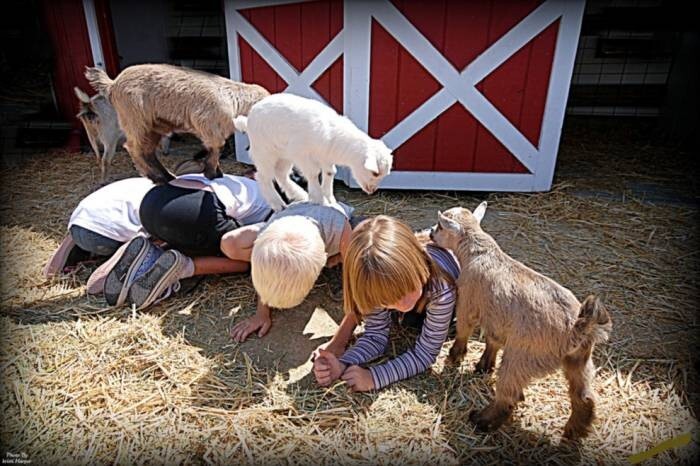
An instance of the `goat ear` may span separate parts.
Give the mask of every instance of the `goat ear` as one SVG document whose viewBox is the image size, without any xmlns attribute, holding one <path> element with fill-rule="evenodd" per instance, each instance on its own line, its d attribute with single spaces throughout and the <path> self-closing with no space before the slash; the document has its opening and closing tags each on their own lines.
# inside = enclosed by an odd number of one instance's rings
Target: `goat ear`
<svg viewBox="0 0 700 466">
<path fill-rule="evenodd" d="M 74 91 L 79 100 L 84 103 L 90 103 L 90 97 L 83 91 L 79 88 L 78 87 L 74 87 Z"/>
<path fill-rule="evenodd" d="M 459 234 L 463 233 L 463 229 L 461 225 L 453 220 L 444 215 L 442 212 L 438 212 L 438 222 L 441 227 L 447 230 L 449 230 Z"/>
<path fill-rule="evenodd" d="M 476 219 L 479 224 L 480 224 L 485 214 L 487 206 L 487 202 L 485 201 L 481 203 L 480 203 L 478 207 L 473 211 L 473 215 Z"/>
<path fill-rule="evenodd" d="M 373 175 L 378 176 L 379 173 L 379 169 L 377 163 L 376 158 L 372 157 L 367 157 L 365 160 L 364 164 L 364 168 L 369 171 L 372 172 Z"/>
</svg>

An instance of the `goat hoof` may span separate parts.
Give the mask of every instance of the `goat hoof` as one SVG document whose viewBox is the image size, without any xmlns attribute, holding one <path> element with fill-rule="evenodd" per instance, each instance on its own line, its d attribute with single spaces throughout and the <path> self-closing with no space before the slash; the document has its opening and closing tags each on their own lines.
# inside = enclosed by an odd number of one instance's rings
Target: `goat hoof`
<svg viewBox="0 0 700 466">
<path fill-rule="evenodd" d="M 488 407 L 480 411 L 472 411 L 469 416 L 470 421 L 475 425 L 477 430 L 484 432 L 493 432 L 502 426 L 508 419 L 512 411 L 504 409 L 498 409 L 494 412 L 493 408 Z"/>
<path fill-rule="evenodd" d="M 447 358 L 447 362 L 448 364 L 453 366 L 457 366 L 461 365 L 461 363 L 464 357 L 465 353 L 465 351 L 458 350 L 454 350 L 454 346 L 450 351 L 449 354 Z"/>
<path fill-rule="evenodd" d="M 463 356 L 453 356 L 450 354 L 447 359 L 446 361 L 448 365 L 457 367 L 461 365 L 462 360 Z"/>
<path fill-rule="evenodd" d="M 169 174 L 163 174 L 151 175 L 147 177 L 153 182 L 153 183 L 157 185 L 161 185 L 166 184 L 174 178 L 171 174 L 167 173 Z"/>
<path fill-rule="evenodd" d="M 208 179 L 213 180 L 213 179 L 223 177 L 223 173 L 219 167 L 213 168 L 208 167 L 210 166 L 206 166 L 204 172 L 205 175 Z"/>
<path fill-rule="evenodd" d="M 563 438 L 571 442 L 577 442 L 583 438 L 585 438 L 590 432 L 588 428 L 583 428 L 580 426 L 576 426 L 572 425 L 568 422 L 564 429 Z"/>
<path fill-rule="evenodd" d="M 474 371 L 475 374 L 487 374 L 493 371 L 493 367 L 479 361 L 475 366 Z"/>
</svg>

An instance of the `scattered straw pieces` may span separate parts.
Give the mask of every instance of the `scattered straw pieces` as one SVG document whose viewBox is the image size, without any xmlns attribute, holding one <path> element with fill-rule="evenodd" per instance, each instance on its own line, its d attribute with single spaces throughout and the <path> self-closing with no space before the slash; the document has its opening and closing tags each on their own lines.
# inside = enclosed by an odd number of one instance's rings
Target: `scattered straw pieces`
<svg viewBox="0 0 700 466">
<path fill-rule="evenodd" d="M 475 335 L 462 368 L 444 366 L 449 340 L 432 370 L 374 394 L 351 394 L 342 382 L 326 389 L 313 384 L 306 353 L 294 367 L 264 366 L 228 339 L 227 328 L 255 312 L 255 294 L 248 275 L 209 277 L 188 294 L 176 296 L 141 314 L 126 308 L 109 308 L 100 297 L 85 296 L 84 284 L 90 270 L 83 269 L 70 276 L 44 281 L 40 271 L 65 232 L 67 218 L 79 200 L 98 186 L 99 171 L 92 157 L 60 153 L 25 157 L 8 172 L 1 196 L 3 219 L 0 228 L 1 303 L 0 404 L 4 419 L 0 440 L 5 450 L 26 453 L 33 463 L 118 464 L 374 464 L 625 463 L 628 457 L 689 431 L 697 434 L 700 385 L 694 348 L 698 347 L 697 303 L 700 297 L 694 276 L 700 267 L 696 221 L 697 203 L 661 201 L 634 193 L 639 182 L 668 186 L 697 183 L 675 154 L 643 146 L 624 147 L 616 140 L 572 132 L 562 147 L 557 183 L 549 193 L 491 194 L 484 226 L 509 254 L 566 285 L 580 298 L 591 292 L 601 294 L 615 322 L 609 343 L 596 349 L 598 418 L 591 436 L 577 446 L 559 440 L 570 409 L 565 382 L 560 373 L 532 382 L 510 425 L 488 436 L 474 431 L 467 414 L 492 400 L 495 376 L 476 376 L 471 371 L 484 346 Z M 434 224 L 437 210 L 459 205 L 473 207 L 486 196 L 467 193 L 428 193 L 381 191 L 371 197 L 336 184 L 336 196 L 356 207 L 359 215 L 388 214 L 398 216 L 417 229 Z M 323 273 L 308 317 L 317 306 L 328 312 L 300 338 L 321 337 L 337 318 L 339 305 L 327 292 L 327 284 L 338 284 L 338 272 Z M 649 464 L 693 464 L 699 456 L 696 443 L 656 455 Z M 112 167 L 112 180 L 136 175 L 123 152 Z M 276 357 L 296 350 L 269 339 L 251 342 Z M 392 342 L 392 352 L 402 352 L 414 342 L 413 332 L 398 330 Z M 224 160 L 224 171 L 239 173 L 242 165 Z M 173 167 L 183 155 L 162 158 Z M 180 146 L 180 153 L 196 152 L 195 146 Z"/>
</svg>

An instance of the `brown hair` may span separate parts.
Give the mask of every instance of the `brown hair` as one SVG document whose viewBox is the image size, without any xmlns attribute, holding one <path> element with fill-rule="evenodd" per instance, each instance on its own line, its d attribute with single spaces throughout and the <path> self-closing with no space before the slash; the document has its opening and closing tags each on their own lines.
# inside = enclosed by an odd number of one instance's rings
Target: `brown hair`
<svg viewBox="0 0 700 466">
<path fill-rule="evenodd" d="M 419 288 L 423 288 L 423 294 L 416 307 L 421 312 L 427 300 L 426 289 L 433 278 L 442 278 L 451 283 L 455 281 L 428 256 L 425 248 L 406 224 L 397 219 L 383 215 L 363 221 L 353 232 L 343 261 L 343 296 L 345 313 L 353 313 L 358 321 L 376 309 L 398 301 L 407 294 Z"/>
</svg>

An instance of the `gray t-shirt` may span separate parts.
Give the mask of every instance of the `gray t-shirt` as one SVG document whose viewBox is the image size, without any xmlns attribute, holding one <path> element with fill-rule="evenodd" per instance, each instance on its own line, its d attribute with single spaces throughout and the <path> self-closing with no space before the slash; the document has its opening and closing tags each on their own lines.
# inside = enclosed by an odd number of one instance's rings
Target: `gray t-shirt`
<svg viewBox="0 0 700 466">
<path fill-rule="evenodd" d="M 340 240 L 346 223 L 355 209 L 345 204 L 337 203 L 332 206 L 324 206 L 308 202 L 296 202 L 287 206 L 284 210 L 274 213 L 269 219 L 265 226 L 260 230 L 259 235 L 272 223 L 276 220 L 284 217 L 295 216 L 301 216 L 310 219 L 318 229 L 324 242 L 326 251 L 329 257 L 339 253 L 340 249 Z"/>
</svg>

